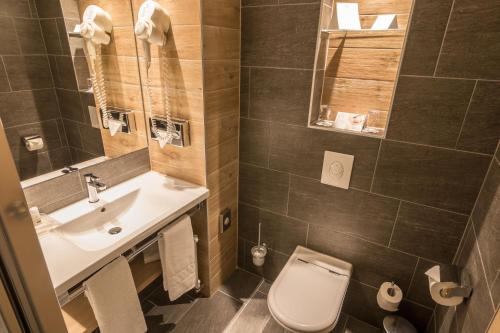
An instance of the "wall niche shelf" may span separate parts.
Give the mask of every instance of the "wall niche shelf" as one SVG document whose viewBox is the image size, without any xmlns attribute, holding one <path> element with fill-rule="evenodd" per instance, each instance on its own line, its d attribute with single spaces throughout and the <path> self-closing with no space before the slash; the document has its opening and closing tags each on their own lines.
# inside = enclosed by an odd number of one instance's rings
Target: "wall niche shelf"
<svg viewBox="0 0 500 333">
<path fill-rule="evenodd" d="M 331 3 L 322 2 L 321 13 L 316 45 L 316 55 L 312 88 L 308 126 L 311 128 L 379 138 L 385 137 L 396 84 L 413 1 L 405 0 L 386 2 L 375 0 L 353 0 L 348 2 L 331 0 Z M 347 12 L 342 12 L 341 7 L 346 7 Z M 386 24 L 377 24 L 382 21 Z"/>
</svg>

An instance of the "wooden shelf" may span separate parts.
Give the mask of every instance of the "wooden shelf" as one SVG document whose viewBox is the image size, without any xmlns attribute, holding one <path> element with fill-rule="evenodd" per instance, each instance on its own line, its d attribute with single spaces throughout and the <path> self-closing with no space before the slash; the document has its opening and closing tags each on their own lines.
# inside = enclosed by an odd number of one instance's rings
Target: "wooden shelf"
<svg viewBox="0 0 500 333">
<path fill-rule="evenodd" d="M 69 303 L 62 307 L 62 314 L 69 333 L 90 333 L 98 327 L 95 317 L 86 297 L 82 294 Z M 144 289 L 162 274 L 160 261 L 145 264 L 141 255 L 131 262 L 130 266 L 137 291 L 138 293 Z"/>
<path fill-rule="evenodd" d="M 370 30 L 366 29 L 364 30 L 332 30 L 328 31 L 324 30 L 322 31 L 329 37 L 329 47 L 364 48 L 376 48 L 401 49 L 403 45 L 406 30 L 402 29 L 380 30 Z"/>
</svg>

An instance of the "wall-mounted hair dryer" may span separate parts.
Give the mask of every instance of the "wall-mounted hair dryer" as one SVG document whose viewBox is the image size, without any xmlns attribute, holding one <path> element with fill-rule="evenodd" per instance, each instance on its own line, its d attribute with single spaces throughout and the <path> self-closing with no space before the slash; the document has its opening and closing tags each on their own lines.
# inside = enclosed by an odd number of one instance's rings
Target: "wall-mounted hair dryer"
<svg viewBox="0 0 500 333">
<path fill-rule="evenodd" d="M 104 128 L 109 128 L 112 137 L 122 129 L 123 122 L 118 119 L 113 118 L 107 109 L 107 97 L 100 49 L 101 45 L 108 45 L 111 40 L 110 34 L 112 30 L 112 19 L 111 15 L 101 8 L 95 5 L 89 5 L 85 10 L 83 16 L 83 21 L 80 26 L 80 33 L 85 41 L 85 47 L 89 60 L 91 79 L 94 95 L 101 110 L 102 114 L 102 122 Z"/>
<path fill-rule="evenodd" d="M 80 30 L 81 36 L 85 39 L 88 53 L 89 51 L 89 56 L 96 56 L 95 46 L 103 44 L 106 45 L 110 42 L 110 34 L 112 30 L 112 19 L 109 13 L 95 5 L 89 5 L 85 10 L 83 16 L 83 21 L 80 26 Z"/>
<path fill-rule="evenodd" d="M 151 56 L 150 45 L 153 44 L 161 47 L 165 45 L 166 41 L 166 35 L 170 28 L 170 19 L 167 13 L 157 2 L 150 0 L 146 0 L 141 6 L 139 10 L 137 22 L 135 26 L 135 33 L 138 39 L 142 40 L 145 56 L 147 66 L 149 66 L 151 62 Z"/>
<path fill-rule="evenodd" d="M 155 45 L 161 48 L 165 46 L 168 32 L 170 28 L 170 19 L 166 11 L 157 2 L 150 0 L 146 0 L 141 6 L 139 10 L 137 22 L 135 26 L 135 33 L 137 38 L 141 40 L 143 45 L 146 68 L 146 90 L 148 101 L 148 105 L 150 116 L 151 129 L 152 137 L 158 140 L 161 149 L 167 144 L 174 144 L 177 142 L 187 142 L 190 140 L 179 140 L 184 132 L 176 129 L 176 126 L 171 118 L 171 112 L 169 107 L 168 94 L 165 90 L 163 105 L 165 118 L 160 127 L 158 117 L 154 116 L 152 110 L 152 95 L 149 71 L 151 64 L 151 44 Z M 165 77 L 167 63 L 163 62 L 161 67 L 162 73 L 161 77 Z"/>
</svg>

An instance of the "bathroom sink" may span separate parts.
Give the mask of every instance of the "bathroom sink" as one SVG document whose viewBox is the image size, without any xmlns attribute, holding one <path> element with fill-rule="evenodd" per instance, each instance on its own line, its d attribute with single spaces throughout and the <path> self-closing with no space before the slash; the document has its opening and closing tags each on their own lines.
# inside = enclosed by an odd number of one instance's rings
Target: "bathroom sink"
<svg viewBox="0 0 500 333">
<path fill-rule="evenodd" d="M 74 208 L 53 214 L 51 217 L 58 222 L 57 216 L 68 221 L 53 231 L 60 233 L 66 239 L 85 251 L 95 251 L 103 249 L 112 245 L 119 239 L 128 235 L 139 227 L 139 223 L 134 224 L 134 220 L 141 219 L 141 214 L 147 205 L 143 193 L 136 189 L 110 202 L 106 202 L 102 200 L 97 204 L 87 204 L 93 208 L 92 211 L 81 214 Z"/>
<path fill-rule="evenodd" d="M 204 187 L 195 185 L 153 172 L 148 172 L 99 193 L 100 200 L 96 203 L 89 203 L 87 198 L 60 209 L 48 215 L 47 219 L 54 227 L 47 231 L 38 235 L 42 249 L 56 293 L 59 295 L 142 240 L 169 224 L 208 197 L 208 190 Z"/>
</svg>

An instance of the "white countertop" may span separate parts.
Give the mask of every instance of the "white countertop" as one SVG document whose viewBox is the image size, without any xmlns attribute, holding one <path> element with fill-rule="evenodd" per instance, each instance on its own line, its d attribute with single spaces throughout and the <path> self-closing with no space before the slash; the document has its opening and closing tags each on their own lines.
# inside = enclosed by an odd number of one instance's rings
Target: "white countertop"
<svg viewBox="0 0 500 333">
<path fill-rule="evenodd" d="M 91 204 L 85 199 L 49 214 L 49 220 L 58 226 L 48 232 L 39 234 L 39 238 L 42 249 L 56 294 L 60 295 L 83 280 L 133 246 L 179 217 L 208 197 L 208 189 L 153 172 L 148 172 L 104 191 L 99 194 L 100 202 L 96 204 Z M 118 224 L 123 230 L 119 235 L 109 235 L 106 228 Z M 111 223 L 94 222 L 103 218 L 109 219 Z M 106 213 L 95 213 L 102 207 L 106 207 Z"/>
</svg>

